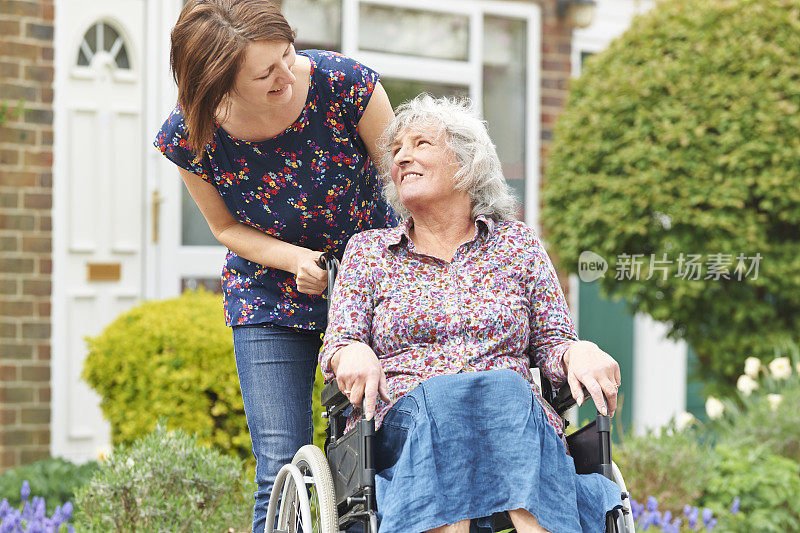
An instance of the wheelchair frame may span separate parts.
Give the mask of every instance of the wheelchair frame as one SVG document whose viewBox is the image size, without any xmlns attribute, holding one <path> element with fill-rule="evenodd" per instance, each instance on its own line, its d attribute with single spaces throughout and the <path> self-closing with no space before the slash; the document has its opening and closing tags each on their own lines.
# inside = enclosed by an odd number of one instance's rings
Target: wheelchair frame
<svg viewBox="0 0 800 533">
<path fill-rule="evenodd" d="M 310 485 L 318 485 L 324 488 L 317 493 L 328 502 L 317 502 L 319 514 L 332 514 L 335 528 L 322 529 L 322 533 L 345 530 L 356 523 L 363 524 L 365 533 L 378 533 L 378 522 L 375 495 L 374 420 L 360 419 L 352 430 L 345 434 L 346 421 L 352 407 L 347 396 L 340 391 L 334 380 L 323 389 L 321 401 L 328 424 L 326 430 L 325 455 L 329 469 L 325 472 L 312 472 L 312 478 L 296 469 L 297 457 L 293 464 L 284 466 L 279 473 L 271 496 L 267 518 L 267 533 L 271 532 L 277 517 L 278 533 L 312 533 L 311 529 L 300 529 L 298 522 L 307 523 L 310 515 L 307 493 Z M 600 473 L 620 486 L 623 507 L 610 512 L 606 515 L 606 533 L 634 533 L 635 529 L 628 492 L 621 474 L 611 456 L 611 418 L 598 412 L 595 420 L 568 436 L 567 444 L 578 474 Z M 543 375 L 541 381 L 542 395 L 561 417 L 566 430 L 568 423 L 563 414 L 576 403 L 567 384 L 555 391 Z M 324 253 L 319 266 L 327 269 L 329 290 L 333 287 L 338 269 L 338 260 Z M 513 529 L 508 512 L 494 515 L 495 530 Z M 319 453 L 319 449 L 310 445 L 299 450 L 298 455 Z M 296 489 L 302 483 L 306 491 Z M 584 388 L 584 397 L 589 397 L 588 391 Z M 276 516 L 280 499 L 280 514 Z"/>
</svg>

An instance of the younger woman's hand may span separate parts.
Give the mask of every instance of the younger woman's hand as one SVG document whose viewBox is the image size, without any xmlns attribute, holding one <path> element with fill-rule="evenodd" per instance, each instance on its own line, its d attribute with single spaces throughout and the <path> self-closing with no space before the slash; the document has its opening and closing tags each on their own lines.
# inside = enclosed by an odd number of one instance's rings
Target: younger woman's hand
<svg viewBox="0 0 800 533">
<path fill-rule="evenodd" d="M 299 292 L 311 295 L 319 295 L 324 291 L 327 285 L 327 274 L 326 270 L 318 266 L 317 262 L 323 253 L 317 251 L 301 248 L 296 258 L 294 271 L 296 279 L 296 285 Z"/>
<path fill-rule="evenodd" d="M 594 343 L 587 341 L 577 341 L 568 348 L 564 356 L 564 362 L 567 372 L 568 381 L 573 397 L 580 406 L 585 399 L 582 389 L 582 385 L 586 387 L 600 413 L 613 416 L 617 407 L 617 391 L 622 382 L 618 363 L 608 354 L 602 350 Z"/>
<path fill-rule="evenodd" d="M 385 402 L 390 402 L 385 374 L 377 357 L 371 347 L 363 343 L 355 342 L 338 350 L 331 359 L 330 365 L 335 375 L 340 391 L 347 395 L 351 403 L 357 407 L 363 407 L 365 418 L 369 421 L 375 414 L 378 393 Z"/>
</svg>

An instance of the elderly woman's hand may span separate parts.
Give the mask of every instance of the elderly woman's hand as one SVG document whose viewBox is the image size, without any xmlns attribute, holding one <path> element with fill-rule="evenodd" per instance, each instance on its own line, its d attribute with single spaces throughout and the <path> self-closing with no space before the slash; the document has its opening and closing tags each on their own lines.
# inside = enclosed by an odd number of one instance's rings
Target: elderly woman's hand
<svg viewBox="0 0 800 533">
<path fill-rule="evenodd" d="M 362 400 L 365 417 L 368 420 L 374 417 L 378 393 L 385 402 L 390 402 L 385 374 L 376 355 L 370 346 L 359 342 L 355 342 L 338 350 L 331 359 L 330 365 L 335 375 L 340 390 L 347 395 L 351 403 L 357 407 L 362 407 Z"/>
<path fill-rule="evenodd" d="M 617 391 L 622 382 L 618 363 L 608 354 L 602 350 L 594 343 L 587 341 L 577 341 L 570 346 L 564 356 L 564 363 L 567 373 L 568 382 L 574 398 L 580 406 L 585 400 L 581 385 L 585 386 L 598 409 L 603 415 L 607 415 L 609 411 L 613 417 L 617 406 Z M 608 406 L 606 410 L 606 401 Z"/>
</svg>

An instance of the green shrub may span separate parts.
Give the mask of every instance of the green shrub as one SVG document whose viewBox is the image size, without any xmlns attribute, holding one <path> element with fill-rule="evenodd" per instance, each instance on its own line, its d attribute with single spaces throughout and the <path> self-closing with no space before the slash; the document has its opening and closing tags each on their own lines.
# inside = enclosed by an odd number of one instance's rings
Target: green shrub
<svg viewBox="0 0 800 533">
<path fill-rule="evenodd" d="M 224 325 L 221 297 L 204 291 L 189 291 L 174 299 L 145 302 L 119 316 L 97 337 L 89 339 L 89 351 L 84 368 L 84 378 L 101 396 L 101 408 L 112 429 L 112 441 L 115 445 L 132 442 L 153 429 L 161 417 L 169 428 L 181 428 L 196 435 L 201 444 L 212 445 L 228 454 L 252 461 L 251 445 L 237 375 L 230 328 Z"/>
<path fill-rule="evenodd" d="M 628 490 L 636 501 L 643 502 L 650 496 L 656 497 L 661 511 L 670 510 L 676 517 L 681 514 L 685 504 L 697 501 L 702 495 L 705 487 L 712 475 L 713 461 L 713 453 L 709 447 L 698 443 L 692 432 L 678 432 L 672 428 L 657 435 L 637 436 L 626 437 L 622 444 L 613 449 L 614 460 L 623 474 Z"/>
<path fill-rule="evenodd" d="M 233 527 L 238 531 L 246 529 L 252 513 L 251 495 L 247 493 L 242 474 L 242 463 L 239 459 L 222 454 L 216 450 L 198 444 L 197 439 L 180 430 L 168 431 L 159 424 L 154 431 L 129 446 L 119 446 L 107 461 L 101 464 L 100 471 L 76 493 L 76 526 L 82 531 L 106 533 L 110 531 L 206 531 L 221 532 Z"/>
<path fill-rule="evenodd" d="M 784 533 L 798 530 L 800 517 L 800 463 L 774 454 L 764 447 L 742 447 L 736 448 L 725 445 L 716 446 L 713 475 L 705 488 L 702 504 L 712 509 L 719 518 L 720 531 L 736 533 Z M 740 512 L 734 516 L 726 512 L 734 497 L 740 498 Z"/>
<path fill-rule="evenodd" d="M 670 324 L 672 336 L 687 339 L 698 354 L 704 379 L 715 378 L 720 386 L 730 390 L 745 355 L 771 356 L 773 344 L 800 330 L 800 178 L 800 93 L 797 89 L 800 58 L 799 0 L 666 0 L 634 21 L 627 32 L 586 63 L 582 76 L 573 83 L 567 105 L 557 125 L 544 186 L 542 219 L 547 221 L 548 239 L 563 268 L 575 273 L 580 253 L 589 249 L 608 260 L 608 272 L 600 281 L 603 292 L 624 298 L 634 310 Z M 701 262 L 707 266 L 711 254 L 732 254 L 729 270 L 734 270 L 738 253 L 749 257 L 761 254 L 757 279 L 752 272 L 740 282 L 732 272 L 729 280 L 702 279 L 709 273 L 704 267 L 700 281 L 678 277 L 679 254 L 701 254 Z M 639 279 L 615 280 L 620 254 L 643 254 Z M 658 270 L 649 280 L 650 254 L 668 259 L 666 280 Z"/>
<path fill-rule="evenodd" d="M 45 499 L 47 512 L 52 513 L 56 507 L 63 505 L 67 501 L 74 501 L 74 494 L 76 490 L 90 479 L 98 469 L 97 463 L 93 462 L 77 465 L 62 458 L 50 458 L 8 470 L 0 478 L 0 499 L 6 498 L 11 506 L 16 507 L 21 503 L 20 488 L 24 481 L 28 481 L 31 494 Z"/>
</svg>

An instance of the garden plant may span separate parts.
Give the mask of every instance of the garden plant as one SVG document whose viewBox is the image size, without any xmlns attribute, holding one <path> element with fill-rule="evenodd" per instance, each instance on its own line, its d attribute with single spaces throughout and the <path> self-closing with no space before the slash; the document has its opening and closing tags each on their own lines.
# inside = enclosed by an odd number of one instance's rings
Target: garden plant
<svg viewBox="0 0 800 533">
<path fill-rule="evenodd" d="M 704 381 L 713 380 L 712 393 L 732 389 L 745 354 L 765 361 L 772 356 L 772 347 L 800 331 L 800 209 L 800 92 L 800 0 L 663 0 L 647 13 L 634 19 L 629 29 L 606 49 L 586 61 L 581 77 L 573 82 L 565 110 L 558 121 L 544 183 L 542 220 L 546 221 L 547 241 L 564 269 L 577 273 L 580 254 L 589 250 L 607 261 L 608 271 L 597 281 L 605 293 L 625 300 L 632 309 L 668 323 L 673 337 L 686 339 L 697 353 Z"/>
</svg>

